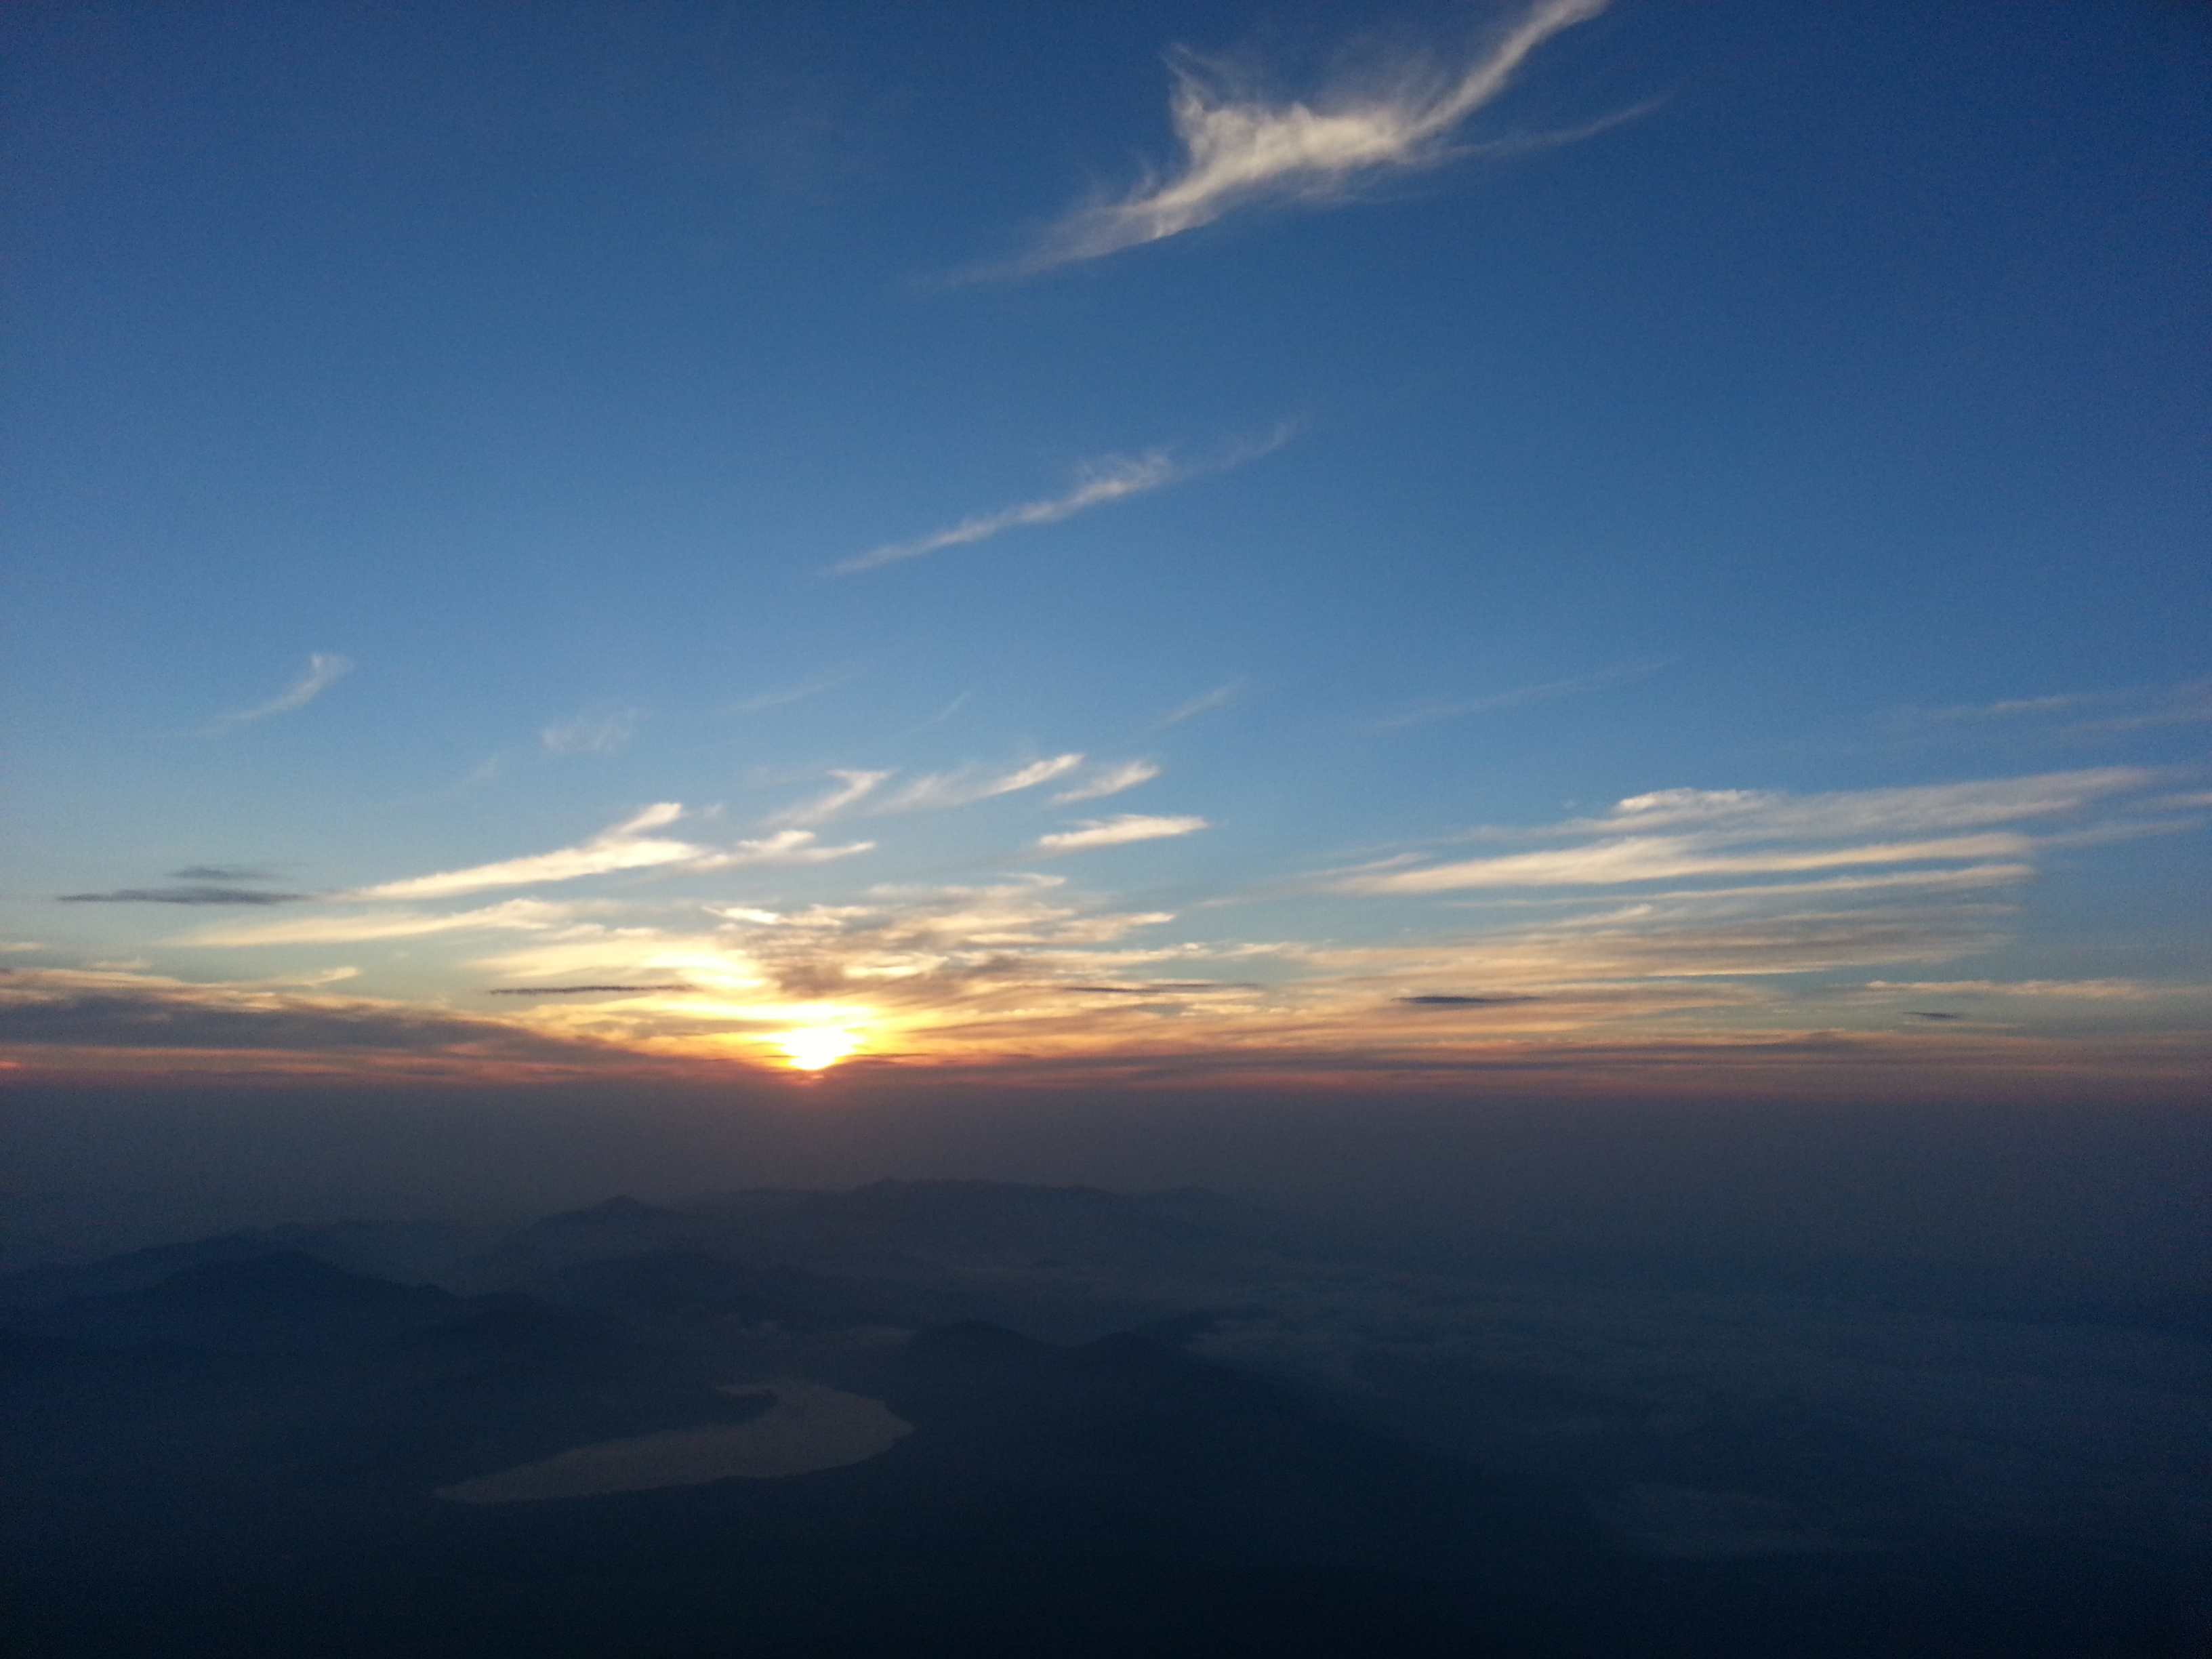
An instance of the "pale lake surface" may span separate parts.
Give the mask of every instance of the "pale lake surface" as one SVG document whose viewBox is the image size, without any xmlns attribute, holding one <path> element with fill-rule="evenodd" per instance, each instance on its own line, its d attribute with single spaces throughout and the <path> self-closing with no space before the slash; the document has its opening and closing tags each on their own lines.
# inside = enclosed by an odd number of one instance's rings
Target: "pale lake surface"
<svg viewBox="0 0 2212 1659">
<path fill-rule="evenodd" d="M 769 1412 L 745 1424 L 707 1425 L 588 1444 L 539 1461 L 438 1488 L 439 1498 L 471 1504 L 524 1502 L 704 1484 L 733 1478 L 779 1479 L 857 1463 L 880 1455 L 912 1431 L 912 1425 L 891 1413 L 880 1401 L 806 1382 L 781 1381 L 773 1384 L 732 1386 L 723 1391 L 737 1395 L 770 1395 L 776 1401 Z"/>
</svg>

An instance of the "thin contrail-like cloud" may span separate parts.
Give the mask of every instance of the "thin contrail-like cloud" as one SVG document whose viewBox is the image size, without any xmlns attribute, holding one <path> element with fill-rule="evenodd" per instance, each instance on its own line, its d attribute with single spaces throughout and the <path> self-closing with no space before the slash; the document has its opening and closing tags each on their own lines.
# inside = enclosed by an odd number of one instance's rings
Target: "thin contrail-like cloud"
<svg viewBox="0 0 2212 1659">
<path fill-rule="evenodd" d="M 1571 679 L 1529 686 L 1468 700 L 1430 702 L 1409 705 L 1388 716 L 1368 723 L 1364 729 L 1375 731 L 1399 729 L 1434 720 L 1490 712 L 1582 694 L 1639 679 L 1668 666 L 1676 658 L 1662 661 L 1607 671 Z"/>
<path fill-rule="evenodd" d="M 1163 451 L 1152 451 L 1136 457 L 1109 457 L 1085 465 L 1075 487 L 1058 497 L 1022 503 L 993 513 L 973 516 L 947 529 L 908 541 L 884 544 L 830 567 L 832 574 L 853 574 L 952 547 L 976 544 L 1012 530 L 1058 523 L 1096 507 L 1158 489 L 1188 475 Z"/>
<path fill-rule="evenodd" d="M 878 810 L 890 812 L 956 807 L 1036 787 L 1074 770 L 1085 758 L 1078 751 L 1036 762 L 998 775 L 971 768 L 952 772 L 927 775 L 915 781 Z"/>
<path fill-rule="evenodd" d="M 846 576 L 936 552 L 945 549 L 980 543 L 1011 531 L 1058 523 L 1093 508 L 1212 473 L 1226 471 L 1272 453 L 1295 435 L 1295 427 L 1288 422 L 1259 441 L 1234 446 L 1208 461 L 1181 462 L 1164 449 L 1153 449 L 1134 456 L 1108 456 L 1086 463 L 1079 469 L 1074 487 L 1059 496 L 1022 503 L 990 513 L 972 516 L 946 529 L 907 541 L 887 544 L 830 566 L 830 574 Z"/>
<path fill-rule="evenodd" d="M 1110 796 L 1158 778 L 1162 769 L 1158 763 L 1137 759 L 1101 770 L 1083 782 L 1051 798 L 1052 805 L 1060 805 Z"/>
<path fill-rule="evenodd" d="M 1429 64 L 1407 64 L 1382 83 L 1371 76 L 1360 84 L 1326 89 L 1311 101 L 1267 102 L 1218 67 L 1182 53 L 1174 60 L 1171 119 L 1184 155 L 1167 177 L 1150 179 L 1122 199 L 1086 204 L 1049 228 L 1029 258 L 986 275 L 1018 276 L 1097 258 L 1197 228 L 1240 208 L 1277 200 L 1322 201 L 1340 198 L 1352 184 L 1371 175 L 1436 164 L 1457 154 L 1493 152 L 1587 136 L 1596 125 L 1537 140 L 1520 139 L 1456 149 L 1449 143 L 1454 128 L 1501 94 L 1528 57 L 1548 38 L 1604 10 L 1609 0 L 1537 0 L 1477 59 L 1443 75 Z"/>
<path fill-rule="evenodd" d="M 313 653 L 309 659 L 308 672 L 295 684 L 272 700 L 252 708 L 222 714 L 214 723 L 213 729 L 218 731 L 257 721 L 303 707 L 352 670 L 354 663 L 342 655 Z"/>
<path fill-rule="evenodd" d="M 770 816 L 765 822 L 772 825 L 816 825 L 825 822 L 866 796 L 893 774 L 888 770 L 835 769 L 830 775 L 840 781 L 836 787 L 822 794 Z"/>
<path fill-rule="evenodd" d="M 1180 724 L 1206 712 L 1230 705 L 1243 696 L 1249 684 L 1246 677 L 1239 676 L 1235 679 L 1194 696 L 1155 722 L 1155 728 L 1164 728 Z"/>
<path fill-rule="evenodd" d="M 833 675 L 819 676 L 796 685 L 749 698 L 728 706 L 724 713 L 739 714 L 755 714 L 799 702 L 848 683 L 858 676 L 856 671 Z"/>
</svg>

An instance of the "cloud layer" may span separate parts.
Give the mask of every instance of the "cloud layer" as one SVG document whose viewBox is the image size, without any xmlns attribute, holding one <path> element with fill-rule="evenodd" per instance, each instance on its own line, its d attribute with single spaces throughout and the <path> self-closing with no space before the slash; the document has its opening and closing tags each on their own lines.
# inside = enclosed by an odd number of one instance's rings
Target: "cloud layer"
<svg viewBox="0 0 2212 1659">
<path fill-rule="evenodd" d="M 670 834 L 683 809 L 663 802 L 570 848 L 365 888 L 303 915 L 227 921 L 154 944 L 191 950 L 390 945 L 411 977 L 438 956 L 474 996 L 496 993 L 504 1025 L 607 1065 L 781 1065 L 793 1033 L 832 1037 L 860 1065 L 958 1076 L 1103 1080 L 1449 1079 L 1481 1072 L 1567 1086 L 1795 1089 L 1853 1075 L 2004 1077 L 2051 1088 L 2088 1074 L 2168 1089 L 2206 1060 L 2196 1029 L 2209 988 L 2143 979 L 2057 981 L 1969 960 L 2005 945 L 2047 846 L 2083 847 L 2146 823 L 2170 829 L 2176 777 L 2136 767 L 1811 794 L 1681 787 L 1633 794 L 1602 811 L 1528 830 L 1476 829 L 1460 840 L 1293 884 L 1202 896 L 1203 919 L 1081 887 L 1060 874 L 876 884 L 791 874 L 792 889 L 506 898 L 448 909 L 437 900 L 610 872 L 819 866 L 866 846 L 824 846 L 792 820 L 873 810 L 878 821 L 1064 784 L 1061 795 L 1089 799 L 1150 778 L 1150 761 L 1089 765 L 1076 753 L 922 775 L 894 794 L 886 772 L 851 769 L 758 837 L 717 848 Z M 188 1003 L 246 1048 L 264 998 L 304 995 L 264 981 L 196 988 L 124 973 L 132 994 L 120 1001 L 87 981 L 23 978 L 22 1052 L 45 1056 L 113 1026 L 115 1050 L 146 1051 L 164 1021 L 183 1030 Z M 1212 827 L 1201 816 L 1121 813 L 1018 837 L 998 854 L 1036 860 L 1190 836 Z M 289 1005 L 266 1012 L 273 1030 L 331 1033 L 326 1065 L 344 1069 L 361 1014 L 309 1014 Z M 1165 848 L 1146 866 L 1173 881 Z"/>
</svg>

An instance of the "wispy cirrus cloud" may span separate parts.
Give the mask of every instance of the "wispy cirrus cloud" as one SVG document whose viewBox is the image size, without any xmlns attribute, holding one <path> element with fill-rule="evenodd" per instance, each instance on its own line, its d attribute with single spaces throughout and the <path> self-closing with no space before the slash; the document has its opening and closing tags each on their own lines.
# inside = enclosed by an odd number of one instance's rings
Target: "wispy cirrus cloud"
<svg viewBox="0 0 2212 1659">
<path fill-rule="evenodd" d="M 1350 873 L 1330 884 L 1334 891 L 1365 894 L 1421 893 L 1490 888 L 1602 885 L 1703 875 L 1782 872 L 1937 860 L 2017 856 L 2032 848 L 2027 838 L 2008 833 L 1822 849 L 1778 849 L 1739 853 L 1711 851 L 1700 839 L 1686 836 L 1629 837 L 1584 846 L 1410 868 Z"/>
<path fill-rule="evenodd" d="M 817 845 L 812 831 L 792 828 L 723 850 L 647 834 L 684 816 L 680 803 L 660 803 L 574 847 L 476 866 L 378 884 L 342 896 L 353 900 L 410 901 L 453 896 L 494 888 L 554 883 L 623 871 L 671 866 L 704 871 L 753 864 L 813 864 L 872 850 L 872 842 L 834 848 Z"/>
<path fill-rule="evenodd" d="M 2092 692 L 2050 694 L 1929 708 L 1908 708 L 1893 711 L 1892 720 L 1906 726 L 1992 726 L 2004 725 L 2045 730 L 2051 736 L 2082 738 L 2212 721 L 2212 679 L 2198 679 L 2165 685 L 2126 687 Z"/>
<path fill-rule="evenodd" d="M 306 674 L 282 694 L 262 704 L 218 716 L 208 730 L 217 732 L 295 710 L 311 702 L 356 666 L 350 659 L 337 654 L 312 653 Z"/>
<path fill-rule="evenodd" d="M 921 777 L 901 791 L 878 809 L 885 812 L 951 808 L 1034 787 L 1065 775 L 1081 765 L 1085 757 L 1079 751 L 1038 761 L 1002 774 L 975 767 Z"/>
<path fill-rule="evenodd" d="M 755 696 L 729 706 L 726 713 L 744 714 L 757 713 L 800 702 L 846 684 L 857 677 L 854 672 L 820 676 L 781 690 Z"/>
<path fill-rule="evenodd" d="M 1156 763 L 1143 760 L 1133 760 L 1099 769 L 1083 782 L 1051 798 L 1052 805 L 1065 805 L 1108 797 L 1139 786 L 1160 775 L 1162 769 Z"/>
<path fill-rule="evenodd" d="M 1231 444 L 1211 458 L 1192 461 L 1180 460 L 1166 449 L 1152 449 L 1139 454 L 1100 457 L 1082 465 L 1071 488 L 1060 495 L 969 517 L 946 529 L 909 540 L 887 544 L 830 566 L 830 574 L 847 576 L 956 547 L 981 543 L 1012 531 L 1056 524 L 1097 507 L 1201 477 L 1228 471 L 1273 453 L 1295 436 L 1295 423 L 1285 422 L 1263 439 Z"/>
<path fill-rule="evenodd" d="M 1619 669 L 1462 700 L 1437 699 L 1407 704 L 1389 714 L 1367 723 L 1364 729 L 1378 731 L 1399 729 L 1436 720 L 1495 711 L 1595 691 L 1644 678 L 1668 665 L 1666 661 Z"/>
<path fill-rule="evenodd" d="M 1072 830 L 1042 836 L 1034 845 L 1042 853 L 1056 854 L 1144 841 L 1186 836 L 1211 827 L 1208 819 L 1194 816 L 1174 817 L 1123 813 L 1109 819 L 1090 821 Z"/>
<path fill-rule="evenodd" d="M 2103 700 L 2094 694 L 2057 694 L 2002 700 L 1987 703 L 1952 705 L 1931 709 L 1906 711 L 1914 718 L 1933 721 L 1969 721 L 1999 720 L 2069 713 Z"/>
<path fill-rule="evenodd" d="M 906 541 L 886 544 L 831 566 L 830 574 L 844 575 L 860 573 L 954 547 L 980 543 L 1010 531 L 1058 523 L 1095 507 L 1154 490 L 1190 476 L 1165 451 L 1153 450 L 1137 456 L 1109 456 L 1087 462 L 1079 469 L 1074 486 L 1058 496 L 1022 503 L 991 513 L 972 516 L 947 529 Z"/>
<path fill-rule="evenodd" d="M 611 755 L 626 745 L 634 735 L 641 714 L 633 709 L 611 714 L 581 715 L 568 720 L 552 723 L 540 730 L 539 746 L 547 756 Z"/>
<path fill-rule="evenodd" d="M 1204 714 L 1234 703 L 1243 696 L 1249 684 L 1246 677 L 1240 677 L 1195 696 L 1155 722 L 1156 728 L 1162 729 L 1180 724 Z"/>
<path fill-rule="evenodd" d="M 542 900 L 516 899 L 473 910 L 441 915 L 407 909 L 358 911 L 208 928 L 177 938 L 172 942 L 184 945 L 238 948 L 276 945 L 356 943 L 477 931 L 541 931 L 569 924 L 576 914 L 573 907 Z"/>
<path fill-rule="evenodd" d="M 839 781 L 836 786 L 814 799 L 773 814 L 767 821 L 774 824 L 805 826 L 821 823 L 859 803 L 894 774 L 889 770 L 833 769 L 829 775 Z"/>
<path fill-rule="evenodd" d="M 2212 721 L 2212 679 L 2202 679 L 2159 690 L 2132 699 L 2117 700 L 2123 705 L 2095 718 L 2081 720 L 2065 728 L 2068 736 L 2102 735 L 2166 726 L 2197 724 Z"/>
<path fill-rule="evenodd" d="M 2161 995 L 2203 996 L 2212 988 L 2203 986 L 2154 986 L 2124 979 L 2001 981 L 1984 980 L 1940 981 L 1869 981 L 1864 988 L 1866 993 L 1887 995 L 1906 993 L 1951 996 L 2002 996 L 2138 1001 Z"/>
<path fill-rule="evenodd" d="M 1971 864 L 1956 867 L 1875 873 L 1858 873 L 1801 881 L 1768 882 L 1737 886 L 1678 889 L 1645 896 L 1640 902 L 1654 906 L 1670 903 L 1715 906 L 1747 899 L 1763 902 L 1813 894 L 1851 895 L 1916 890 L 1923 892 L 2002 887 L 2027 882 L 2037 873 L 2034 865 L 2025 861 Z M 1521 908 L 1587 904 L 1587 895 L 1565 898 L 1514 901 Z"/>
<path fill-rule="evenodd" d="M 1172 56 L 1171 121 L 1183 155 L 1164 175 L 1152 175 L 1120 199 L 1086 203 L 1048 228 L 1028 257 L 975 276 L 1017 276 L 1102 257 L 1198 228 L 1237 210 L 1268 203 L 1323 204 L 1343 200 L 1359 183 L 1381 175 L 1426 167 L 1461 155 L 1498 153 L 1585 136 L 1625 115 L 1573 132 L 1461 147 L 1451 143 L 1455 128 L 1504 92 L 1528 56 L 1551 37 L 1603 11 L 1608 0 L 1537 0 L 1469 60 L 1448 67 L 1428 58 L 1399 62 L 1322 90 L 1310 101 L 1269 101 L 1232 70 L 1183 52 Z"/>
<path fill-rule="evenodd" d="M 683 817 L 681 803 L 658 803 L 574 847 L 462 869 L 399 880 L 357 890 L 346 896 L 367 900 L 412 900 L 452 896 L 499 887 L 563 881 L 612 872 L 692 861 L 707 855 L 707 849 L 686 842 L 651 836 L 648 833 Z"/>
<path fill-rule="evenodd" d="M 1604 813 L 1527 833 L 1573 843 L 1538 851 L 1431 863 L 1410 854 L 1338 873 L 1325 884 L 1333 891 L 1377 895 L 1525 887 L 1588 887 L 1704 876 L 1784 873 L 1978 860 L 1971 871 L 1911 873 L 1902 882 L 1862 875 L 1838 879 L 1854 887 L 1912 884 L 1939 873 L 1956 886 L 2013 880 L 2042 842 L 2021 831 L 1995 827 L 2065 815 L 2145 789 L 2162 775 L 2147 768 L 2108 768 L 2008 779 L 1799 795 L 1772 791 L 1674 788 L 1628 797 Z M 2125 825 L 2087 832 L 2103 839 L 2127 830 Z"/>
<path fill-rule="evenodd" d="M 1958 829 L 2065 813 L 2147 787 L 2161 775 L 2151 768 L 2115 767 L 1965 782 L 1794 795 L 1775 791 L 1673 788 L 1626 798 L 1604 815 L 1558 826 L 1569 834 L 1607 834 L 1662 827 L 1697 829 L 1737 836 L 1779 836 L 1802 837 Z"/>
<path fill-rule="evenodd" d="M 820 844 L 811 830 L 787 829 L 763 838 L 738 842 L 727 850 L 710 850 L 680 867 L 687 870 L 708 871 L 757 865 L 808 866 L 829 862 L 872 851 L 876 842 L 860 842 L 834 846 Z"/>
<path fill-rule="evenodd" d="M 955 716 L 972 700 L 974 693 L 970 690 L 962 692 L 951 700 L 945 706 L 909 730 L 908 736 L 945 723 Z"/>
</svg>

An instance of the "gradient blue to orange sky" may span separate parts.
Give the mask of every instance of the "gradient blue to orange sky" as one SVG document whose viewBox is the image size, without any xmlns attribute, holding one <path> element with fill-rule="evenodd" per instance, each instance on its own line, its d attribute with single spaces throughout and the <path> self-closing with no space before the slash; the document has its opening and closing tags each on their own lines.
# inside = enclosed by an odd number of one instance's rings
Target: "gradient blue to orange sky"
<svg viewBox="0 0 2212 1659">
<path fill-rule="evenodd" d="M 2207 13 L 2189 5 L 1408 0 L 1407 4 L 248 3 L 10 7 L 11 829 L 0 1028 L 19 1078 L 495 1080 L 805 1072 L 1034 1082 L 1323 1082 L 1606 1092 L 2181 1097 L 2205 1076 L 2207 736 Z"/>
</svg>

